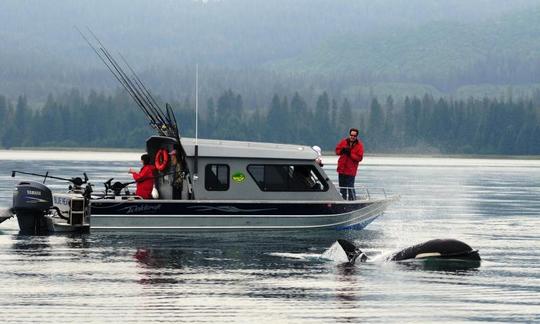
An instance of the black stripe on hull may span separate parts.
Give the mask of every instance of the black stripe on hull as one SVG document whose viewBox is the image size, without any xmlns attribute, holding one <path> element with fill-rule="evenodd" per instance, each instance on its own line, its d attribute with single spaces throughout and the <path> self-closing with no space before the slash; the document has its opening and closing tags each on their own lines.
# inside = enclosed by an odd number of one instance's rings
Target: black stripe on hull
<svg viewBox="0 0 540 324">
<path fill-rule="evenodd" d="M 206 216 L 249 215 L 264 215 L 269 216 L 292 215 L 334 215 L 348 213 L 365 208 L 375 202 L 355 202 L 355 201 L 339 203 L 323 202 L 266 202 L 212 202 L 200 201 L 196 202 L 188 201 L 159 201 L 145 200 L 129 201 L 101 200 L 91 202 L 91 215 L 197 215 Z"/>
</svg>

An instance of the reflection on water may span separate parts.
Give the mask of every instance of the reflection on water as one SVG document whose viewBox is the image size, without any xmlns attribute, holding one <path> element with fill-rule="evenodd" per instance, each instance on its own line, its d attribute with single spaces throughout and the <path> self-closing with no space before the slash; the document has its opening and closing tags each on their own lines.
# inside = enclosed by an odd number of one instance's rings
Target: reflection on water
<svg viewBox="0 0 540 324">
<path fill-rule="evenodd" d="M 49 256 L 51 251 L 51 247 L 49 243 L 49 237 L 45 236 L 33 236 L 17 235 L 13 235 L 13 252 L 18 255 L 23 256 L 36 257 Z"/>
<path fill-rule="evenodd" d="M 16 220 L 10 219 L 0 225 L 0 262 L 3 280 L 0 286 L 0 317 L 6 322 L 173 322 L 397 322 L 472 321 L 527 322 L 540 321 L 538 310 L 538 294 L 540 290 L 540 244 L 537 230 L 540 226 L 540 170 L 538 161 L 368 158 L 359 171 L 358 181 L 363 185 L 386 188 L 388 192 L 401 194 L 401 200 L 390 207 L 387 213 L 362 231 L 344 231 L 341 236 L 352 241 L 374 261 L 350 266 L 337 265 L 315 258 L 333 244 L 333 236 L 314 232 L 284 232 L 197 234 L 133 234 L 95 233 L 84 235 L 18 236 Z M 0 208 L 8 208 L 11 202 L 11 190 L 20 178 L 12 179 L 9 172 L 14 169 L 32 172 L 50 171 L 59 176 L 74 177 L 86 172 L 98 190 L 102 182 L 112 177 L 119 181 L 129 180 L 128 167 L 137 167 L 138 153 L 133 159 L 68 161 L 4 159 L 4 151 L 0 157 Z M 480 250 L 482 261 L 481 265 L 443 261 L 383 262 L 384 256 L 401 249 L 434 238 L 457 238 Z M 325 159 L 329 177 L 336 178 L 332 159 Z M 66 188 L 66 183 L 47 180 L 58 191 Z"/>
</svg>

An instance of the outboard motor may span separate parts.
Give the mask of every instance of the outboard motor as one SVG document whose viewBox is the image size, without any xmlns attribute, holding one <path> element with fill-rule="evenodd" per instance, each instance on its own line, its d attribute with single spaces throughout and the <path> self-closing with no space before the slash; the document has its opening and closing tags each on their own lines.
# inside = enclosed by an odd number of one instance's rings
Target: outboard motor
<svg viewBox="0 0 540 324">
<path fill-rule="evenodd" d="M 21 234 L 27 234 L 32 235 L 43 234 L 47 232 L 47 224 L 45 216 L 53 205 L 52 193 L 50 189 L 44 185 L 40 183 L 32 181 L 23 181 L 18 183 L 13 194 L 13 204 L 12 211 L 16 214 Z"/>
</svg>

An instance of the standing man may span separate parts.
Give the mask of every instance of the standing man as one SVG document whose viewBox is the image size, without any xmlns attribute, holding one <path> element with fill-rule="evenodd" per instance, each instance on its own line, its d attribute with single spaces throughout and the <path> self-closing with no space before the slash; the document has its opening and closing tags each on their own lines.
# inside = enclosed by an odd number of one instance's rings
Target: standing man
<svg viewBox="0 0 540 324">
<path fill-rule="evenodd" d="M 359 131 L 355 128 L 351 128 L 349 131 L 349 137 L 341 140 L 337 145 L 335 151 L 339 157 L 337 166 L 337 170 L 339 182 L 340 192 L 342 196 L 345 200 L 354 200 L 356 199 L 354 187 L 355 179 L 359 162 L 362 161 L 364 150 L 363 143 L 358 138 Z"/>
</svg>

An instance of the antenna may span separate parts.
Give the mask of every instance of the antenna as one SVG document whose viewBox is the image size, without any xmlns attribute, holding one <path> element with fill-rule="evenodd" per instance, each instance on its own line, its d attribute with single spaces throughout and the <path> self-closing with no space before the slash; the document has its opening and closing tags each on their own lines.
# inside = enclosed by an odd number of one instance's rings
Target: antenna
<svg viewBox="0 0 540 324">
<path fill-rule="evenodd" d="M 195 110 L 196 108 L 195 117 L 195 137 L 194 156 L 194 172 L 193 179 L 196 180 L 198 179 L 198 64 L 196 64 L 196 68 L 195 97 Z"/>
<path fill-rule="evenodd" d="M 195 144 L 198 145 L 198 64 L 196 64 L 196 75 L 195 94 L 195 107 L 196 111 L 195 116 Z"/>
</svg>

